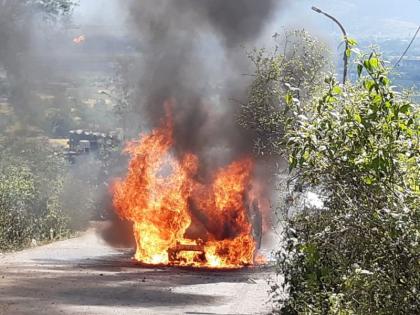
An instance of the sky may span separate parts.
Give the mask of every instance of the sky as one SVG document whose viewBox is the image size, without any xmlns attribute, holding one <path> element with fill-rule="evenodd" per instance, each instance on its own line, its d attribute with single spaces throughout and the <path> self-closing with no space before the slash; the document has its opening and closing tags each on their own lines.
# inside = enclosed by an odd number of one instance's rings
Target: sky
<svg viewBox="0 0 420 315">
<path fill-rule="evenodd" d="M 316 6 L 334 16 L 344 24 L 351 37 L 360 38 L 370 37 L 407 38 L 411 37 L 420 23 L 420 0 L 286 0 L 288 4 L 269 27 L 267 33 L 278 32 L 283 26 L 308 29 L 327 38 L 337 37 L 338 31 L 337 27 L 333 22 L 311 10 L 311 6 Z M 123 7 L 127 0 L 80 0 L 80 5 L 76 8 L 74 18 L 76 24 L 83 25 L 99 25 L 115 29 L 123 29 L 127 14 Z"/>
<path fill-rule="evenodd" d="M 339 32 L 336 25 L 325 17 L 314 12 L 310 9 L 313 5 L 336 17 L 345 27 L 352 37 L 360 38 L 361 37 L 411 37 L 420 24 L 420 0 L 291 0 L 292 4 L 292 8 L 289 12 L 285 12 L 285 20 L 289 21 L 293 24 L 302 24 L 315 30 L 316 32 L 331 33 Z M 296 16 L 301 17 L 296 20 Z"/>
</svg>

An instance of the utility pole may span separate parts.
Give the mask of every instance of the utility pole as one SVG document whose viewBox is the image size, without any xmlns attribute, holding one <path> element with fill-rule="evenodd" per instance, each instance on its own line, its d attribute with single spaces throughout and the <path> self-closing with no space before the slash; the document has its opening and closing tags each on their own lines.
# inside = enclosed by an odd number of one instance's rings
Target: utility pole
<svg viewBox="0 0 420 315">
<path fill-rule="evenodd" d="M 343 84 L 345 84 L 347 79 L 348 65 L 348 57 L 347 52 L 349 48 L 349 43 L 347 33 L 342 24 L 334 17 L 329 14 L 324 12 L 320 9 L 316 7 L 312 6 L 312 10 L 318 13 L 322 14 L 333 21 L 338 25 L 342 32 L 344 37 L 345 45 L 345 49 L 343 58 L 344 62 L 343 82 Z"/>
</svg>

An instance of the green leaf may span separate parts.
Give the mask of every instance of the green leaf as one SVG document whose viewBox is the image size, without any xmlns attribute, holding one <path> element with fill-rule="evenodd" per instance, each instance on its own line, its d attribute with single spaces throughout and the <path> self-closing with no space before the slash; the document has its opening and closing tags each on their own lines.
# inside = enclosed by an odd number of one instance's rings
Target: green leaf
<svg viewBox="0 0 420 315">
<path fill-rule="evenodd" d="M 363 180 L 367 185 L 371 185 L 374 181 L 374 178 L 370 176 L 367 176 L 363 178 Z"/>
<path fill-rule="evenodd" d="M 334 86 L 331 91 L 332 93 L 333 94 L 338 95 L 342 93 L 342 91 L 341 87 L 337 86 Z"/>
<path fill-rule="evenodd" d="M 380 79 L 380 81 L 383 85 L 388 86 L 390 83 L 389 77 L 388 79 L 386 76 L 381 76 Z"/>
<path fill-rule="evenodd" d="M 357 113 L 354 114 L 354 119 L 359 123 L 363 122 L 362 121 L 362 120 L 361 116 Z"/>
<path fill-rule="evenodd" d="M 399 112 L 406 114 L 411 111 L 411 105 L 409 104 L 404 104 L 404 105 L 400 107 Z"/>
<path fill-rule="evenodd" d="M 345 53 L 347 58 L 350 58 L 351 56 L 351 49 L 347 48 L 349 49 L 346 49 Z"/>
<path fill-rule="evenodd" d="M 297 160 L 294 156 L 290 156 L 292 157 L 289 157 L 289 172 L 291 172 L 296 168 L 297 164 Z"/>
<path fill-rule="evenodd" d="M 369 63 L 371 68 L 372 69 L 374 70 L 379 68 L 379 62 L 378 58 L 374 57 L 373 57 L 369 59 Z"/>
<path fill-rule="evenodd" d="M 375 84 L 376 83 L 372 80 L 367 80 L 363 81 L 363 84 L 366 90 L 368 90 L 370 92 L 373 88 Z"/>
<path fill-rule="evenodd" d="M 358 64 L 357 67 L 357 71 L 359 79 L 361 75 L 363 70 L 363 65 L 362 64 Z"/>
<path fill-rule="evenodd" d="M 329 104 L 331 104 L 335 102 L 336 102 L 337 99 L 335 97 L 331 96 L 327 96 L 326 98 L 326 102 Z"/>
<path fill-rule="evenodd" d="M 353 46 L 359 45 L 358 44 L 358 43 L 355 39 L 351 38 L 347 38 L 347 41 L 348 45 Z"/>
<path fill-rule="evenodd" d="M 293 101 L 293 97 L 291 93 L 289 91 L 285 96 L 285 101 L 287 105 L 292 105 Z"/>
<path fill-rule="evenodd" d="M 365 60 L 363 63 L 364 66 L 367 70 L 372 71 L 372 67 L 369 61 L 370 60 Z"/>
</svg>

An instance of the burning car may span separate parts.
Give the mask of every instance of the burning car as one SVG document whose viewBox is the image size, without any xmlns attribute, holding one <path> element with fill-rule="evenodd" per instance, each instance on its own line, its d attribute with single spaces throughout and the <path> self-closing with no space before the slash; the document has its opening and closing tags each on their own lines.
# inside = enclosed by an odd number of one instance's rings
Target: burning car
<svg viewBox="0 0 420 315">
<path fill-rule="evenodd" d="M 252 192 L 254 162 L 252 158 L 246 156 L 215 171 L 209 180 L 202 180 L 197 176 L 200 163 L 198 156 L 188 151 L 176 156 L 171 150 L 173 143 L 173 125 L 170 111 L 168 111 L 166 119 L 161 126 L 142 136 L 139 141 L 130 142 L 125 150 L 131 157 L 126 178 L 116 180 L 113 185 L 113 202 L 117 213 L 121 219 L 131 221 L 133 225 L 136 244 L 135 259 L 143 264 L 154 265 L 174 265 L 211 268 L 238 268 L 254 264 L 256 257 L 256 252 L 261 234 L 261 228 L 254 229 L 252 220 L 261 222 L 261 213 L 257 205 L 259 196 Z"/>
</svg>

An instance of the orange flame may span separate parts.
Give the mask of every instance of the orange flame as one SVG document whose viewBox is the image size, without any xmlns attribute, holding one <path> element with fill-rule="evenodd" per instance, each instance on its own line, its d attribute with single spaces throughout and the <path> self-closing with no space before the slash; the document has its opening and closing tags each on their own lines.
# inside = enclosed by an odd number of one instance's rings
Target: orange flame
<svg viewBox="0 0 420 315">
<path fill-rule="evenodd" d="M 210 183 L 201 183 L 196 179 L 199 166 L 198 156 L 186 152 L 181 158 L 177 158 L 172 154 L 171 149 L 174 143 L 172 118 L 168 111 L 167 117 L 162 126 L 145 135 L 137 142 L 130 142 L 124 150 L 131 155 L 128 173 L 125 179 L 116 181 L 113 186 L 114 202 L 117 213 L 122 219 L 132 221 L 134 225 L 134 232 L 137 245 L 135 259 L 143 263 L 155 265 L 162 264 L 214 268 L 237 268 L 254 263 L 256 245 L 253 236 L 246 203 L 248 189 L 254 164 L 252 158 L 244 158 L 216 171 Z M 168 100 L 165 108 L 169 108 L 173 102 Z"/>
<path fill-rule="evenodd" d="M 73 39 L 73 43 L 77 44 L 78 45 L 79 45 L 85 42 L 86 40 L 86 36 L 84 35 L 79 35 L 81 36 L 76 37 Z"/>
</svg>

